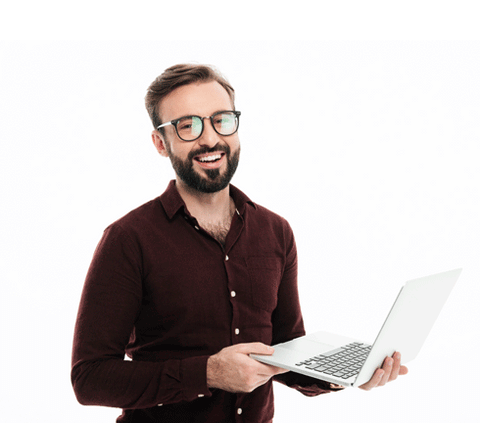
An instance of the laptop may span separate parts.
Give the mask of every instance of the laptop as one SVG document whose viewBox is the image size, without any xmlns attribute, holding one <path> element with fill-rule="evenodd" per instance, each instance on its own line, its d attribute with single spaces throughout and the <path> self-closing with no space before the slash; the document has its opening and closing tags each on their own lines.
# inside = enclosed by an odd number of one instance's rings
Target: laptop
<svg viewBox="0 0 480 423">
<path fill-rule="evenodd" d="M 402 354 L 402 364 L 408 363 L 416 357 L 458 278 L 463 269 L 456 269 L 408 281 L 407 281 L 400 291 L 390 311 L 373 344 L 371 345 L 360 340 L 322 331 L 303 336 L 285 343 L 275 345 L 275 353 L 270 356 L 253 354 L 250 356 L 261 362 L 315 378 L 347 387 L 357 387 L 369 381 L 377 368 L 382 366 L 384 359 L 397 351 Z"/>
</svg>

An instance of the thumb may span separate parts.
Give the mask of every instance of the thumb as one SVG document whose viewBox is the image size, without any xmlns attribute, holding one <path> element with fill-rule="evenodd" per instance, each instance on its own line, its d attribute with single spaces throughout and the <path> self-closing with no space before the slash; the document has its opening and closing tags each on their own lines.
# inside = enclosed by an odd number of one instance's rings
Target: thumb
<svg viewBox="0 0 480 423">
<path fill-rule="evenodd" d="M 242 352 L 246 354 L 272 355 L 274 352 L 274 348 L 265 344 L 258 342 L 254 342 L 256 343 L 239 344 L 241 351 Z"/>
</svg>

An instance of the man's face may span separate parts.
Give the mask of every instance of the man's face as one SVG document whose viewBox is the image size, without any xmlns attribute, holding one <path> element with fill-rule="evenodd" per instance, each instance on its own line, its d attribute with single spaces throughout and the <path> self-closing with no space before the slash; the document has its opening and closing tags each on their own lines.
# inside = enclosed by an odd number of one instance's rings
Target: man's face
<svg viewBox="0 0 480 423">
<path fill-rule="evenodd" d="M 168 156 L 177 175 L 177 181 L 184 184 L 190 188 L 203 193 L 211 193 L 219 191 L 227 187 L 237 168 L 240 152 L 240 145 L 237 133 L 229 136 L 222 136 L 215 132 L 209 119 L 204 119 L 204 129 L 202 135 L 193 142 L 185 142 L 179 138 L 172 124 L 164 127 L 165 132 L 164 136 L 154 130 L 153 139 L 158 151 L 164 156 Z M 159 116 L 164 123 L 187 115 L 210 116 L 217 111 L 234 110 L 230 98 L 226 90 L 217 81 L 186 85 L 176 89 L 163 99 L 159 108 Z"/>
</svg>

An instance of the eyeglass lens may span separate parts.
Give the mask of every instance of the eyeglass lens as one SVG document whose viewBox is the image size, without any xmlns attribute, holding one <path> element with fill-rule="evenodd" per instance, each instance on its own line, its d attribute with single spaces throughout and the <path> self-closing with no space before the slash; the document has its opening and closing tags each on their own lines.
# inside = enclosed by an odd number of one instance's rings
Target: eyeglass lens
<svg viewBox="0 0 480 423">
<path fill-rule="evenodd" d="M 178 120 L 176 126 L 177 132 L 180 138 L 184 140 L 193 140 L 199 137 L 203 129 L 203 119 L 197 116 L 188 116 Z M 212 116 L 211 120 L 216 131 L 221 135 L 231 135 L 236 132 L 238 124 L 238 119 L 234 112 L 221 112 Z"/>
</svg>

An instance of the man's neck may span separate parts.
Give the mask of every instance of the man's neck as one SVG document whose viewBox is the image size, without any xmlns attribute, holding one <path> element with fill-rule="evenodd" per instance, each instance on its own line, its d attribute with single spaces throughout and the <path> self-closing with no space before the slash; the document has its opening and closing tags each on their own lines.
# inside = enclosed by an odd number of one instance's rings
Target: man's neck
<svg viewBox="0 0 480 423">
<path fill-rule="evenodd" d="M 182 181 L 177 178 L 176 185 L 178 191 L 185 203 L 187 208 L 191 215 L 195 217 L 201 222 L 207 222 L 212 223 L 225 221 L 226 217 L 231 215 L 234 211 L 234 205 L 229 193 L 229 186 L 222 190 L 214 193 L 203 193 L 186 186 Z"/>
</svg>

